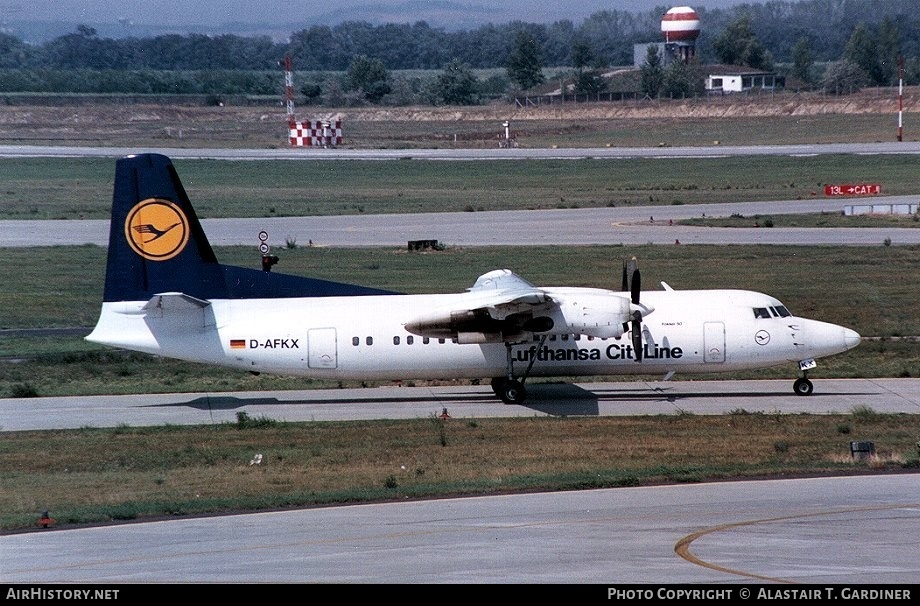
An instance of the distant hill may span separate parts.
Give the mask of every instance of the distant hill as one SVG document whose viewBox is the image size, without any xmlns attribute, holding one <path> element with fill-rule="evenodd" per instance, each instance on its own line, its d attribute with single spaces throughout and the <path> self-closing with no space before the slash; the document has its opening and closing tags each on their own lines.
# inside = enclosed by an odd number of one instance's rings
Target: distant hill
<svg viewBox="0 0 920 606">
<path fill-rule="evenodd" d="M 41 44 L 74 31 L 80 24 L 92 27 L 103 37 L 116 38 L 157 36 L 167 34 L 233 34 L 247 36 L 266 35 L 276 41 L 286 39 L 292 32 L 314 25 L 335 25 L 350 21 L 363 21 L 373 25 L 413 23 L 423 21 L 434 27 L 452 31 L 468 30 L 490 24 L 501 24 L 516 21 L 544 24 L 567 20 L 577 24 L 595 13 L 603 11 L 645 12 L 658 9 L 665 4 L 657 0 L 583 0 L 576 3 L 548 2 L 540 0 L 326 0 L 322 3 L 311 0 L 263 0 L 258 3 L 228 0 L 198 0 L 193 3 L 177 3 L 173 0 L 95 0 L 91 3 L 54 0 L 31 0 L 27 2 L 0 1 L 0 33 L 7 33 L 33 44 Z M 688 3 L 699 9 L 724 8 L 739 4 L 741 0 L 700 0 Z"/>
</svg>

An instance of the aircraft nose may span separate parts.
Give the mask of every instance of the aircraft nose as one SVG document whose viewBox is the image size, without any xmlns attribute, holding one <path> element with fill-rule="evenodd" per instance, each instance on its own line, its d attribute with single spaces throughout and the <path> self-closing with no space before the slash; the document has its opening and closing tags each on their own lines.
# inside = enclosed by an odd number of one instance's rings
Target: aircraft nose
<svg viewBox="0 0 920 606">
<path fill-rule="evenodd" d="M 801 338 L 797 345 L 802 347 L 816 357 L 820 357 L 837 354 L 852 349 L 860 343 L 861 337 L 857 332 L 840 325 L 813 320 L 802 320 L 799 325 Z"/>
<path fill-rule="evenodd" d="M 847 349 L 848 350 L 853 348 L 860 344 L 861 340 L 860 334 L 853 330 L 845 328 L 844 331 L 844 342 Z"/>
</svg>

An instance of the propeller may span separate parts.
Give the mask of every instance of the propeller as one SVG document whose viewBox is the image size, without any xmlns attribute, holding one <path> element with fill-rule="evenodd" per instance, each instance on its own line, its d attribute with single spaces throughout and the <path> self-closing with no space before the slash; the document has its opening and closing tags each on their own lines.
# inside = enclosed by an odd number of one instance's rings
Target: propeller
<svg viewBox="0 0 920 606">
<path fill-rule="evenodd" d="M 635 358 L 637 362 L 641 362 L 643 353 L 642 334 L 642 325 L 643 311 L 650 312 L 644 306 L 640 306 L 641 278 L 636 258 L 632 257 L 628 264 L 624 261 L 622 278 L 623 292 L 630 292 L 631 304 L 631 320 L 623 323 L 624 332 L 630 329 Z"/>
</svg>

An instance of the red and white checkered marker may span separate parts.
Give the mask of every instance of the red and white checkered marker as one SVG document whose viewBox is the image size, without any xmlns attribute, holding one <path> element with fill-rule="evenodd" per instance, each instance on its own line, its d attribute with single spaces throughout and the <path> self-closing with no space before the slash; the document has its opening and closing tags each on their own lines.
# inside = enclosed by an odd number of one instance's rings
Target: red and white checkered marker
<svg viewBox="0 0 920 606">
<path fill-rule="evenodd" d="M 329 146 L 342 145 L 343 139 L 341 121 L 327 122 L 317 120 L 315 121 L 296 121 L 290 124 L 290 143 L 292 147 L 315 146 Z"/>
</svg>

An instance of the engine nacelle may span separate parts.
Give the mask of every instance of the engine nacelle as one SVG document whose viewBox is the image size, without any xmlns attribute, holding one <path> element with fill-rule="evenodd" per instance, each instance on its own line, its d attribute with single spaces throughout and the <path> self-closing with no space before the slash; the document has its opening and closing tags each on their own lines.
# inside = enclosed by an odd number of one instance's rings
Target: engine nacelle
<svg viewBox="0 0 920 606">
<path fill-rule="evenodd" d="M 404 325 L 407 331 L 417 335 L 433 338 L 443 338 L 456 339 L 459 344 L 499 343 L 505 341 L 515 341 L 520 340 L 535 332 L 545 332 L 552 329 L 553 321 L 548 317 L 542 316 L 534 318 L 532 313 L 522 313 L 512 314 L 501 320 L 493 318 L 485 308 L 474 310 L 455 310 L 436 312 L 415 318 Z"/>
<path fill-rule="evenodd" d="M 503 342 L 504 338 L 502 333 L 465 332 L 458 332 L 455 338 L 459 344 L 474 344 L 497 343 Z"/>
<path fill-rule="evenodd" d="M 487 334 L 500 332 L 500 324 L 491 318 L 485 310 L 449 310 L 430 313 L 430 314 L 418 317 L 405 324 L 406 330 L 417 335 L 435 338 L 456 338 L 459 333 L 476 333 Z"/>
<path fill-rule="evenodd" d="M 559 302 L 559 312 L 568 329 L 564 329 L 558 322 L 554 332 L 566 332 L 572 334 L 578 334 L 600 338 L 613 338 L 620 337 L 624 331 L 623 324 L 631 319 L 630 311 L 631 305 L 630 300 L 626 297 L 610 293 L 584 293 L 564 297 L 565 299 Z"/>
<path fill-rule="evenodd" d="M 535 308 L 509 314 L 497 319 L 488 308 L 431 311 L 427 314 L 415 317 L 404 325 L 407 331 L 423 337 L 456 339 L 461 343 L 479 343 L 512 342 L 528 339 L 533 335 L 554 334 L 574 334 L 602 338 L 619 338 L 624 332 L 624 324 L 634 320 L 637 311 L 643 316 L 651 312 L 651 308 L 631 304 L 630 297 L 611 292 L 593 289 L 589 292 L 554 292 L 552 302 Z"/>
</svg>

